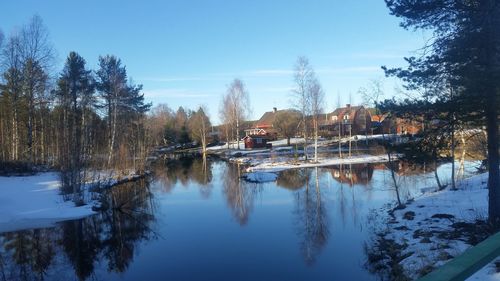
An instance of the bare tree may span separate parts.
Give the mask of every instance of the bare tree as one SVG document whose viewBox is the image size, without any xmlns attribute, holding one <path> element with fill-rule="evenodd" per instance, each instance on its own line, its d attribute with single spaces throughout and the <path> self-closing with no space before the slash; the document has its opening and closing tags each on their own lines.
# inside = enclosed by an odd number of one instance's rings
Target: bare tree
<svg viewBox="0 0 500 281">
<path fill-rule="evenodd" d="M 379 114 L 378 104 L 383 96 L 384 96 L 383 88 L 383 84 L 382 79 L 378 78 L 370 81 L 368 88 L 362 87 L 358 90 L 358 94 L 361 95 L 363 102 L 364 105 L 368 107 L 374 107 L 375 109 L 375 114 Z"/>
<path fill-rule="evenodd" d="M 318 137 L 319 119 L 320 115 L 323 111 L 324 99 L 324 92 L 319 81 L 315 77 L 311 82 L 308 89 L 311 108 L 312 117 L 313 121 L 314 137 L 314 161 L 317 162 L 318 160 Z"/>
<path fill-rule="evenodd" d="M 204 156 L 206 152 L 207 142 L 207 138 L 211 124 L 208 115 L 206 114 L 207 110 L 204 106 L 200 106 L 198 110 L 190 117 L 188 124 L 189 128 L 192 138 L 200 143 L 202 148 L 202 153 Z"/>
<path fill-rule="evenodd" d="M 227 92 L 225 96 L 223 96 L 222 106 L 221 111 L 222 109 L 223 120 L 232 126 L 232 131 L 235 131 L 236 138 L 238 150 L 239 149 L 240 137 L 240 124 L 247 118 L 251 111 L 250 106 L 249 95 L 242 80 L 238 79 L 234 79 L 232 83 L 228 87 Z"/>
<path fill-rule="evenodd" d="M 302 113 L 303 133 L 305 142 L 304 147 L 304 152 L 305 158 L 307 161 L 307 152 L 308 130 L 308 126 L 307 117 L 310 113 L 311 105 L 310 107 L 311 102 L 309 93 L 311 82 L 314 78 L 315 74 L 307 58 L 303 56 L 299 56 L 297 60 L 294 69 L 294 77 L 295 87 L 293 90 L 294 102 L 294 106 Z"/>
<path fill-rule="evenodd" d="M 35 106 L 42 104 L 37 102 L 37 96 L 43 96 L 47 88 L 47 83 L 49 79 L 48 75 L 54 59 L 54 51 L 48 37 L 48 32 L 44 25 L 40 16 L 35 15 L 26 26 L 24 26 L 20 33 L 20 53 L 23 66 L 23 91 L 28 103 L 28 129 L 27 133 L 28 157 L 30 163 L 33 163 L 33 145 L 34 141 L 33 136 L 33 128 L 35 120 Z"/>
<path fill-rule="evenodd" d="M 273 125 L 277 132 L 283 136 L 287 139 L 287 145 L 290 145 L 290 138 L 294 136 L 297 132 L 300 124 L 301 115 L 300 112 L 293 110 L 285 110 L 281 111 L 277 111 Z"/>
<path fill-rule="evenodd" d="M 341 136 L 341 132 L 342 120 L 337 115 L 338 131 L 338 144 L 339 154 L 339 158 L 342 158 L 342 149 Z M 337 108 L 340 109 L 341 105 L 341 97 L 339 92 L 337 95 Z"/>
<path fill-rule="evenodd" d="M 22 63 L 20 51 L 20 39 L 19 34 L 11 34 L 6 44 L 1 53 L 1 67 L 3 74 L 4 85 L 2 85 L 2 90 L 4 97 L 8 96 L 10 103 L 9 109 L 10 111 L 10 149 L 9 147 L 10 160 L 16 161 L 19 160 L 19 153 L 21 144 L 20 139 L 20 116 L 21 106 L 23 77 L 22 72 Z"/>
<path fill-rule="evenodd" d="M 231 121 L 230 110 L 228 95 L 223 95 L 219 106 L 219 117 L 222 123 L 221 127 L 224 132 L 225 138 L 227 143 L 227 147 L 229 150 L 230 146 L 230 139 L 232 138 L 231 131 L 231 125 L 232 127 Z"/>
</svg>

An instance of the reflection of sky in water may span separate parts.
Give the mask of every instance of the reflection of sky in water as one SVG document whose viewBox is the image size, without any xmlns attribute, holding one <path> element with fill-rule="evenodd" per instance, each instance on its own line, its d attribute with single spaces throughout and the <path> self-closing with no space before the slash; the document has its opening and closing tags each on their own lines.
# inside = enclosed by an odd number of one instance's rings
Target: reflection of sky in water
<svg viewBox="0 0 500 281">
<path fill-rule="evenodd" d="M 46 270 L 46 279 L 71 279 L 76 264 L 85 265 L 98 280 L 342 280 L 377 280 L 362 267 L 365 261 L 363 246 L 370 231 L 368 218 L 371 209 L 380 207 L 395 200 L 394 189 L 390 172 L 382 165 L 349 165 L 282 172 L 276 183 L 255 184 L 242 181 L 237 166 L 198 159 L 172 163 L 156 167 L 154 181 L 150 184 L 151 198 L 142 186 L 132 185 L 116 194 L 117 202 L 132 202 L 139 196 L 146 196 L 142 204 L 127 203 L 131 209 L 138 206 L 147 214 L 141 215 L 133 209 L 124 213 L 109 211 L 88 219 L 66 223 L 57 228 L 44 230 L 47 244 L 53 245 L 53 251 L 58 253 Z M 414 170 L 402 165 L 396 175 L 402 194 L 416 194 L 421 187 L 435 186 L 434 172 L 427 167 L 418 167 Z M 1 253 L 4 260 L 13 254 L 12 250 L 5 250 L 5 246 L 18 232 L 3 236 L 4 249 Z M 442 182 L 449 181 L 450 165 L 446 164 L 438 169 Z M 92 257 L 90 270 L 86 262 L 75 251 Z M 11 262 L 8 269 L 12 270 L 19 266 Z M 26 231 L 32 241 L 35 231 Z M 473 166 L 467 165 L 466 173 L 472 170 Z"/>
</svg>

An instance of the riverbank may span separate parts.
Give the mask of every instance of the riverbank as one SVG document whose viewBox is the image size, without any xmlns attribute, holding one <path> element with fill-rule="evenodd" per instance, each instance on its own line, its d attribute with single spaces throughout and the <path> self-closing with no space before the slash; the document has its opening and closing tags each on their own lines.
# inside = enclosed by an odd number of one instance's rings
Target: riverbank
<svg viewBox="0 0 500 281">
<path fill-rule="evenodd" d="M 493 233 L 486 221 L 488 204 L 487 173 L 483 173 L 457 182 L 457 190 L 447 189 L 433 192 L 429 191 L 422 193 L 419 197 L 408 203 L 404 209 L 395 210 L 388 207 L 379 211 L 371 218 L 373 225 L 379 225 L 373 238 L 367 245 L 368 260 L 370 269 L 383 275 L 394 276 L 406 276 L 408 280 L 413 280 L 428 273 L 464 252 L 468 248 L 482 241 Z"/>
<path fill-rule="evenodd" d="M 59 190 L 60 184 L 58 172 L 44 172 L 35 175 L 25 176 L 14 176 L 8 177 L 0 176 L 0 233 L 5 232 L 30 228 L 36 228 L 52 226 L 57 222 L 81 218 L 95 214 L 95 210 L 99 203 L 96 196 L 91 196 L 91 194 L 103 189 L 110 188 L 116 185 L 127 182 L 137 180 L 145 176 L 132 173 L 125 175 L 119 177 L 113 174 L 108 174 L 90 182 L 84 186 L 85 197 L 89 199 L 84 206 L 76 206 L 71 200 L 65 201 Z"/>
<path fill-rule="evenodd" d="M 390 161 L 387 155 L 354 155 L 350 157 L 340 158 L 318 158 L 317 162 L 310 160 L 306 161 L 302 159 L 294 160 L 296 159 L 289 159 L 282 161 L 277 161 L 273 159 L 258 160 L 248 161 L 252 165 L 245 170 L 248 172 L 279 172 L 285 170 L 291 169 L 306 168 L 321 167 L 345 164 L 381 163 Z"/>
</svg>

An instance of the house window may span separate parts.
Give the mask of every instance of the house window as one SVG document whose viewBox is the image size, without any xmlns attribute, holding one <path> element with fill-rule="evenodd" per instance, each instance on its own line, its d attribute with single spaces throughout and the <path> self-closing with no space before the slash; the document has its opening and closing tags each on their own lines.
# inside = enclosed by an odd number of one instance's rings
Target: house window
<svg viewBox="0 0 500 281">
<path fill-rule="evenodd" d="M 337 121 L 338 117 L 336 116 L 332 116 L 331 120 L 332 118 L 332 121 Z"/>
<path fill-rule="evenodd" d="M 348 120 L 349 118 L 349 116 L 348 115 L 344 115 L 343 118 L 344 120 Z"/>
<path fill-rule="evenodd" d="M 262 144 L 262 139 L 260 138 L 256 138 L 256 143 L 258 144 Z"/>
</svg>

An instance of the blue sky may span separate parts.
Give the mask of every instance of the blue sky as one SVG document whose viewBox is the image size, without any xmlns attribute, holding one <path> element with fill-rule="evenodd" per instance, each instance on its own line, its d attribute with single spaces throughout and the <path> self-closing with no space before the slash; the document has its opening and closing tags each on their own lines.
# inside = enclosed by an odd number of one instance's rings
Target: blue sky
<svg viewBox="0 0 500 281">
<path fill-rule="evenodd" d="M 217 124 L 219 102 L 229 83 L 236 77 L 244 81 L 249 91 L 252 111 L 251 119 L 255 119 L 273 107 L 286 108 L 291 106 L 292 73 L 294 62 L 300 54 L 308 57 L 322 84 L 326 94 L 325 111 L 332 111 L 337 104 L 337 95 L 341 96 L 342 103 L 347 103 L 351 93 L 353 103 L 360 103 L 362 99 L 356 95 L 359 88 L 367 85 L 371 79 L 383 78 L 387 97 L 392 96 L 399 82 L 392 79 L 385 79 L 380 65 L 399 66 L 404 65 L 403 57 L 412 55 L 424 44 L 426 37 L 422 33 L 406 31 L 399 27 L 397 18 L 390 16 L 383 0 L 335 1 L 293 1 L 289 0 L 227 1 L 121 1 L 115 0 L 57 1 L 18 0 L 0 2 L 0 28 L 6 34 L 26 23 L 33 14 L 40 14 L 50 33 L 50 37 L 58 53 L 57 69 L 61 69 L 65 58 L 70 51 L 76 51 L 86 59 L 90 67 L 96 68 L 98 55 L 113 54 L 121 58 L 134 82 L 143 85 L 146 99 L 156 104 L 165 103 L 175 110 L 181 105 L 193 109 L 199 105 L 206 105 L 213 120 Z"/>
</svg>

